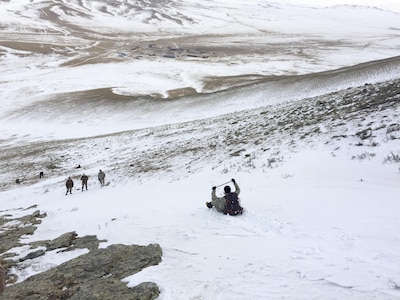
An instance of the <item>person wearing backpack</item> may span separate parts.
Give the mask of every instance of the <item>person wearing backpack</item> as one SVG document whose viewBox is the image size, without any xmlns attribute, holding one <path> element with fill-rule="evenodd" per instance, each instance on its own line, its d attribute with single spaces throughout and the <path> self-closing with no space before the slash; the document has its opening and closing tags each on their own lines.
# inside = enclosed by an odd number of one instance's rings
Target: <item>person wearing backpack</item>
<svg viewBox="0 0 400 300">
<path fill-rule="evenodd" d="M 224 214 L 234 215 L 243 214 L 243 209 L 240 205 L 238 196 L 240 193 L 240 189 L 235 179 L 231 179 L 235 187 L 235 191 L 231 193 L 231 187 L 227 185 L 224 188 L 224 197 L 216 197 L 216 186 L 212 187 L 212 202 L 206 202 L 207 207 L 210 208 L 215 207 L 216 210 Z"/>
</svg>

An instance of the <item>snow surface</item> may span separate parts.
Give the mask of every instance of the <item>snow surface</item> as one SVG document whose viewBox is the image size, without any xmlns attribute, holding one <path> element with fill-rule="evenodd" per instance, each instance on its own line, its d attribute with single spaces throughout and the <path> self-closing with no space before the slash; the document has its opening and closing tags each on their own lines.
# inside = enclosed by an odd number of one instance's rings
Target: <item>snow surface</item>
<svg viewBox="0 0 400 300">
<path fill-rule="evenodd" d="M 259 168 L 243 171 L 224 156 L 215 154 L 215 162 L 224 162 L 218 167 L 207 164 L 190 176 L 181 176 L 183 161 L 178 161 L 172 172 L 141 181 L 131 181 L 127 177 L 119 184 L 112 174 L 106 174 L 111 186 L 99 187 L 95 179 L 97 169 L 112 162 L 81 160 L 81 165 L 91 165 L 88 192 L 76 191 L 65 197 L 63 178 L 49 178 L 30 186 L 23 185 L 0 192 L 0 210 L 15 217 L 34 211 L 20 209 L 36 204 L 47 216 L 34 235 L 25 237 L 24 242 L 56 238 L 63 233 L 74 230 L 81 236 L 94 234 L 107 241 L 101 247 L 116 243 L 139 244 L 159 243 L 163 250 L 162 263 L 124 279 L 130 287 L 145 281 L 154 281 L 161 289 L 161 299 L 400 299 L 400 285 L 400 189 L 398 168 L 377 159 L 359 161 L 350 159 L 354 152 L 338 142 L 337 147 L 345 150 L 333 156 L 323 144 L 316 141 L 312 148 L 305 145 L 284 157 L 284 163 L 267 171 Z M 398 1 L 290 1 L 191 1 L 167 8 L 171 16 L 182 11 L 186 17 L 182 24 L 145 22 L 147 15 L 128 17 L 117 9 L 108 15 L 94 13 L 91 19 L 65 14 L 64 19 L 111 35 L 116 32 L 130 33 L 133 26 L 138 31 L 137 42 L 152 35 L 154 40 L 166 36 L 219 33 L 224 43 L 276 44 L 279 49 L 286 47 L 295 50 L 267 57 L 258 54 L 205 60 L 128 59 L 116 60 L 114 51 L 97 63 L 71 63 L 85 57 L 85 51 L 94 46 L 65 29 L 38 17 L 38 10 L 24 8 L 33 1 L 11 0 L 0 4 L 0 41 L 7 35 L 18 33 L 15 38 L 36 41 L 35 32 L 48 32 L 47 38 L 57 44 L 74 42 L 81 50 L 72 49 L 68 56 L 60 54 L 25 54 L 0 44 L 0 88 L 2 92 L 0 115 L 0 147 L 9 147 L 36 141 L 55 141 L 67 138 L 92 137 L 101 134 L 214 117 L 224 114 L 297 100 L 355 86 L 398 78 L 399 67 L 369 69 L 347 73 L 317 87 L 313 85 L 319 76 L 302 77 L 298 75 L 327 71 L 400 55 L 400 5 Z M 266 76 L 299 76 L 299 85 L 282 81 L 215 94 L 203 90 L 203 79 L 208 76 L 239 76 L 245 74 L 256 74 Z M 226 182 L 235 177 L 242 190 L 240 197 L 247 212 L 239 217 L 224 216 L 206 208 L 205 201 L 209 201 L 212 186 Z M 60 95 L 110 87 L 118 95 L 162 95 L 161 100 L 136 102 L 130 106 L 102 102 L 85 104 L 53 100 Z M 19 281 L 86 252 L 81 250 L 70 253 L 50 253 L 28 262 L 18 271 Z M 205 96 L 167 100 L 167 91 L 189 86 Z M 380 158 L 400 148 L 393 143 L 384 143 L 374 150 Z M 30 249 L 23 247 L 9 251 L 24 256 Z M 100 6 L 102 1 L 82 1 L 88 7 Z M 76 153 L 77 149 L 65 149 L 64 154 Z M 121 48 L 126 50 L 126 40 L 121 37 Z M 39 8 L 44 1 L 34 1 Z M 256 166 L 264 163 L 254 158 Z M 210 37 L 207 43 L 217 43 Z"/>
</svg>

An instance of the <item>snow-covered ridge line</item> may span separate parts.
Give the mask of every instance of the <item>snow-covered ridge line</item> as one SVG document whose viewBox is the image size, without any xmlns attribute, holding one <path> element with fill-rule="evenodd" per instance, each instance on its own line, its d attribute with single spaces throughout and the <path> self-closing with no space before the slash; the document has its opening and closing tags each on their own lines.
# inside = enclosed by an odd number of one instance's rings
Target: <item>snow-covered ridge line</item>
<svg viewBox="0 0 400 300">
<path fill-rule="evenodd" d="M 242 32 L 253 33 L 265 31 L 278 31 L 282 24 L 277 23 L 278 17 L 288 22 L 292 23 L 297 13 L 306 13 L 310 9 L 317 9 L 331 22 L 341 19 L 340 15 L 346 14 L 343 19 L 346 20 L 351 15 L 359 26 L 369 26 L 368 21 L 363 14 L 381 14 L 369 6 L 328 6 L 316 8 L 315 6 L 304 7 L 308 1 L 301 1 L 293 5 L 260 3 L 256 1 L 238 1 L 234 3 L 222 1 L 192 1 L 188 2 L 174 1 L 136 1 L 130 0 L 121 2 L 97 1 L 61 1 L 57 2 L 41 1 L 33 3 L 11 2 L 1 4 L 7 11 L 0 23 L 4 21 L 4 27 L 26 30 L 30 27 L 34 30 L 46 30 L 58 32 L 68 35 L 75 32 L 80 27 L 79 31 L 109 32 L 134 32 L 140 36 L 140 32 L 154 34 L 161 30 L 160 38 L 168 33 L 183 34 L 214 34 L 231 32 L 228 27 L 234 27 L 236 33 Z M 300 28 L 314 25 L 314 21 L 304 17 Z M 389 17 L 390 12 L 381 11 L 383 16 Z M 357 13 L 358 9 L 363 9 L 364 13 Z M 374 26 L 384 26 L 384 24 L 374 24 Z M 376 7 L 385 7 L 384 3 Z M 395 12 L 391 17 L 395 18 Z M 400 12 L 400 5 L 397 6 Z M 329 29 L 325 34 L 330 33 Z"/>
<path fill-rule="evenodd" d="M 312 7 L 327 7 L 340 8 L 344 6 L 353 7 L 358 7 L 362 9 L 369 8 L 374 8 L 391 11 L 395 12 L 400 13 L 400 4 L 395 0 L 386 0 L 382 1 L 370 0 L 340 0 L 326 1 L 322 2 L 317 0 L 307 0 L 303 1 L 295 0 L 287 0 L 280 2 L 282 1 L 276 3 L 284 3 L 292 5 L 298 5 Z M 272 2 L 276 2 L 273 0 L 269 1 Z"/>
</svg>

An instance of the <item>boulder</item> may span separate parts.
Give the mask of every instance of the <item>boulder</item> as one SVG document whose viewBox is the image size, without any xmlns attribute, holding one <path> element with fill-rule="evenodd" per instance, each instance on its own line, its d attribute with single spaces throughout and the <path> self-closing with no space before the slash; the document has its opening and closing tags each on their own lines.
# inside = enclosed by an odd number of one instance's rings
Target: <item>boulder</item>
<svg viewBox="0 0 400 300">
<path fill-rule="evenodd" d="M 85 299 L 142 300 L 149 300 L 156 299 L 159 295 L 159 290 L 155 283 L 146 282 L 132 288 L 127 287 L 127 285 L 120 280 L 136 273 L 147 267 L 156 265 L 161 262 L 162 250 L 158 244 L 151 244 L 146 246 L 114 244 L 104 249 L 96 249 L 40 274 L 34 275 L 19 283 L 7 287 L 3 292 L 2 299 L 24 300 L 33 299 L 38 300 L 43 299 Z"/>
</svg>

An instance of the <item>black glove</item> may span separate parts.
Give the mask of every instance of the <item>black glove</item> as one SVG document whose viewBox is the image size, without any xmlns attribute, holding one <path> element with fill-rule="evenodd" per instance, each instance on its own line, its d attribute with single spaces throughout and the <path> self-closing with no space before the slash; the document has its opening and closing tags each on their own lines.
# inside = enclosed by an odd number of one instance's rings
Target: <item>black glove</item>
<svg viewBox="0 0 400 300">
<path fill-rule="evenodd" d="M 231 180 L 234 184 L 236 182 L 235 179 L 231 179 Z"/>
<path fill-rule="evenodd" d="M 213 190 L 215 191 L 216 190 L 216 186 L 213 186 L 212 189 Z"/>
</svg>

